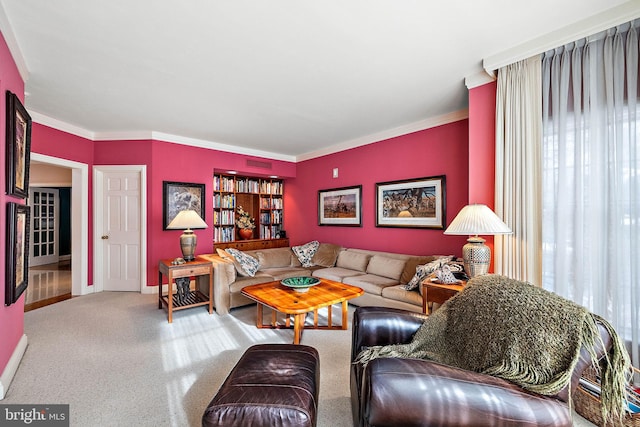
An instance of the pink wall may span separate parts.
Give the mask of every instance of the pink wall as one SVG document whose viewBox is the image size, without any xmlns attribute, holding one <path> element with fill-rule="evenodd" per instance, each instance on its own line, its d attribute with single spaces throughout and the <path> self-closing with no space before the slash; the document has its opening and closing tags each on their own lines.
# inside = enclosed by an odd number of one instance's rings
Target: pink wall
<svg viewBox="0 0 640 427">
<path fill-rule="evenodd" d="M 469 166 L 469 203 L 479 203 L 484 204 L 493 209 L 495 201 L 495 125 L 496 91 L 497 85 L 495 81 L 469 90 L 469 156 L 471 160 Z M 482 236 L 493 253 L 494 245 L 494 236 Z M 488 271 L 494 271 L 493 257 Z"/>
<path fill-rule="evenodd" d="M 24 204 L 25 200 L 5 195 L 6 181 L 6 151 L 4 147 L 0 151 L 0 163 L 3 169 L 0 175 L 0 268 L 2 286 L 0 288 L 0 376 L 4 371 L 6 366 L 24 332 L 24 293 L 14 305 L 5 306 L 5 285 L 6 266 L 5 262 L 6 256 L 6 202 L 13 202 Z M 0 104 L 0 134 L 3 141 L 6 134 L 6 91 L 8 90 L 14 93 L 24 102 L 24 84 L 3 36 L 0 33 L 0 93 L 2 97 Z"/>
<path fill-rule="evenodd" d="M 93 176 L 92 172 L 93 160 L 93 142 L 87 139 L 77 136 L 37 123 L 33 123 L 31 152 L 76 162 L 88 165 L 88 183 L 89 189 L 88 202 L 88 211 L 90 219 L 88 223 L 88 270 L 87 285 L 93 285 L 93 223 L 91 218 L 93 218 L 92 185 Z"/>
<path fill-rule="evenodd" d="M 495 116 L 496 94 L 496 81 L 469 90 L 469 156 L 470 160 L 469 165 L 469 203 L 481 203 L 493 208 L 495 197 Z"/>
<path fill-rule="evenodd" d="M 468 123 L 466 119 L 456 122 L 371 144 L 299 163 L 297 178 L 285 183 L 285 227 L 292 244 L 301 244 L 314 239 L 323 242 L 333 242 L 343 246 L 415 254 L 450 254 L 461 255 L 461 248 L 467 239 L 459 236 L 445 236 L 442 230 L 427 229 L 377 228 L 375 216 L 376 183 L 390 181 L 442 175 L 446 175 L 446 225 L 468 201 Z M 362 227 L 317 226 L 317 194 L 319 190 L 351 186 L 362 185 Z M 332 168 L 339 168 L 339 179 L 332 178 Z"/>
<path fill-rule="evenodd" d="M 95 165 L 126 164 L 147 165 L 147 282 L 150 287 L 158 284 L 158 263 L 160 259 L 173 258 L 181 256 L 179 244 L 180 230 L 163 230 L 163 181 L 187 182 L 205 184 L 205 221 L 211 225 L 213 217 L 212 204 L 213 195 L 212 182 L 214 170 L 236 170 L 239 174 L 264 176 L 266 171 L 268 175 L 277 175 L 281 177 L 295 177 L 296 171 L 294 163 L 237 154 L 159 141 L 103 141 L 95 143 Z M 197 254 L 213 253 L 213 227 L 207 229 L 194 231 L 198 238 Z M 247 160 L 254 160 L 262 164 L 267 163 L 271 165 L 270 169 L 247 165 Z"/>
</svg>

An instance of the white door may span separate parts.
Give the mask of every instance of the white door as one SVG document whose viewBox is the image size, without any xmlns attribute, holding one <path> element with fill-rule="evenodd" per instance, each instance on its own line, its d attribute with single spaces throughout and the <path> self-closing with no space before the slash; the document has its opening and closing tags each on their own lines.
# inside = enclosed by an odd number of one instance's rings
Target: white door
<svg viewBox="0 0 640 427">
<path fill-rule="evenodd" d="M 29 191 L 29 206 L 31 206 L 31 224 L 30 249 L 30 257 L 29 264 L 31 267 L 48 264 L 57 263 L 59 259 L 59 193 L 57 189 L 38 188 L 32 187 Z"/>
<path fill-rule="evenodd" d="M 115 171 L 104 173 L 102 193 L 103 197 L 102 233 L 101 238 L 102 243 L 103 279 L 103 291 L 140 291 L 141 271 L 142 266 L 141 259 L 141 186 L 140 171 Z"/>
</svg>

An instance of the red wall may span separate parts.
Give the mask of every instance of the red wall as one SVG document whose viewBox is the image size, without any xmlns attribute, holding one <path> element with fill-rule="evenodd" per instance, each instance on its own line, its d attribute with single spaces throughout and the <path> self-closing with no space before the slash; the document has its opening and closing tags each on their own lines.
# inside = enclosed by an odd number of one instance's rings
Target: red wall
<svg viewBox="0 0 640 427">
<path fill-rule="evenodd" d="M 460 256 L 466 238 L 458 236 L 445 236 L 442 229 L 379 228 L 375 226 L 376 183 L 441 175 L 446 175 L 446 224 L 450 223 L 459 210 L 468 202 L 468 123 L 466 119 L 456 122 L 298 163 L 297 179 L 285 183 L 285 212 L 284 225 L 292 244 L 301 244 L 314 239 L 323 242 L 331 242 L 350 247 L 415 254 L 454 254 Z M 317 204 L 318 190 L 351 186 L 362 185 L 362 227 L 317 226 Z M 338 179 L 332 178 L 333 167 L 339 169 Z"/>
<path fill-rule="evenodd" d="M 24 332 L 24 292 L 15 304 L 8 307 L 4 305 L 5 300 L 6 254 L 6 202 L 13 202 L 25 204 L 25 200 L 16 198 L 5 194 L 6 182 L 6 151 L 4 147 L 0 151 L 0 163 L 3 169 L 0 175 L 0 268 L 2 286 L 0 286 L 0 376 L 4 370 L 12 354 Z M 0 138 L 4 139 L 6 132 L 6 91 L 8 90 L 14 93 L 24 102 L 24 84 L 3 36 L 0 33 L 0 92 L 2 99 L 0 103 Z"/>
<path fill-rule="evenodd" d="M 212 206 L 213 192 L 212 183 L 214 170 L 235 170 L 240 174 L 264 176 L 266 169 L 247 165 L 247 160 L 255 160 L 272 165 L 267 174 L 286 178 L 296 177 L 296 168 L 294 163 L 232 153 L 153 140 L 145 141 L 103 141 L 95 143 L 95 165 L 147 165 L 147 285 L 152 286 L 158 285 L 158 260 L 181 256 L 179 242 L 180 230 L 163 230 L 163 181 L 169 181 L 205 184 L 205 221 L 212 225 L 213 215 Z M 198 238 L 196 254 L 213 253 L 213 227 L 207 229 L 194 231 Z"/>
</svg>

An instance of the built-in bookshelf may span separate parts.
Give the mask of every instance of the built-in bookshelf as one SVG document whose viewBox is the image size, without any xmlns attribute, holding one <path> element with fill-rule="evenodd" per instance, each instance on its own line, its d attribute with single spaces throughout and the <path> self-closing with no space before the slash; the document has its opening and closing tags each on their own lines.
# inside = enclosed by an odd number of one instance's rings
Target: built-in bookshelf
<svg viewBox="0 0 640 427">
<path fill-rule="evenodd" d="M 279 179 L 263 178 L 221 174 L 213 174 L 213 208 L 214 244 L 232 242 L 242 240 L 238 232 L 238 228 L 235 223 L 238 208 L 242 207 L 244 211 L 248 212 L 254 220 L 256 225 L 251 239 L 279 239 L 282 228 L 284 209 L 283 201 L 284 187 L 283 181 Z"/>
</svg>

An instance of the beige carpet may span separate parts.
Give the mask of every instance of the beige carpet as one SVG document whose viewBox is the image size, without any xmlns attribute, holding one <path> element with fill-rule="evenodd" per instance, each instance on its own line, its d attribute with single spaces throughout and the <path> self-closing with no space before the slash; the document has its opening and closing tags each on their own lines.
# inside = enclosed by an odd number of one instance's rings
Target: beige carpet
<svg viewBox="0 0 640 427">
<path fill-rule="evenodd" d="M 291 343 L 293 338 L 292 330 L 259 330 L 255 326 L 255 306 L 233 310 L 229 316 L 209 315 L 205 308 L 195 308 L 174 313 L 174 323 L 168 324 L 165 310 L 158 310 L 156 296 L 131 293 L 105 292 L 76 298 L 25 313 L 25 331 L 30 342 L 21 364 L 2 404 L 70 404 L 71 426 L 199 426 L 204 409 L 246 348 L 257 343 Z M 317 347 L 321 360 L 321 378 L 318 427 L 352 426 L 349 391 L 349 359 L 351 331 L 305 331 L 301 343 Z M 576 415 L 576 426 L 591 425 Z"/>
</svg>

